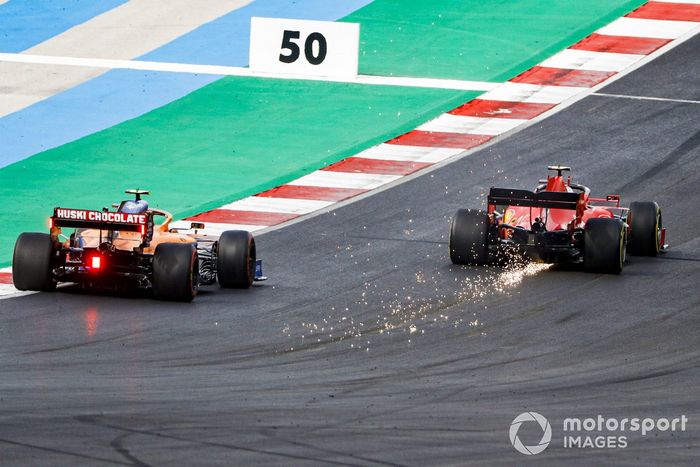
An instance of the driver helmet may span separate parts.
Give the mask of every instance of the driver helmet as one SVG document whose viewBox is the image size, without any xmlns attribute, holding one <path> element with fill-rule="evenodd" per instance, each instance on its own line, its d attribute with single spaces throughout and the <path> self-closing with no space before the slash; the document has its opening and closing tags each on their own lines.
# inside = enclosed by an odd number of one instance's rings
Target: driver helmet
<svg viewBox="0 0 700 467">
<path fill-rule="evenodd" d="M 122 212 L 129 214 L 141 214 L 147 211 L 149 206 L 147 200 L 140 200 L 136 201 L 130 200 L 124 202 L 120 210 Z"/>
</svg>

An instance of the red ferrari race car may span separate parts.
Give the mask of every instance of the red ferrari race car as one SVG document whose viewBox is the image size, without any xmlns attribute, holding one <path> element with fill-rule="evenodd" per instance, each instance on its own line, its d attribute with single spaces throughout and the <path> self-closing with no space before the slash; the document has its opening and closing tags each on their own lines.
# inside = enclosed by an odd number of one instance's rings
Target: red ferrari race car
<svg viewBox="0 0 700 467">
<path fill-rule="evenodd" d="M 127 190 L 126 193 L 135 195 L 135 199 L 113 205 L 114 211 L 105 208 L 99 211 L 56 207 L 50 221 L 50 233 L 22 233 L 16 241 L 12 266 L 14 286 L 20 290 L 50 291 L 60 282 L 77 283 L 85 287 L 117 290 L 131 288 L 151 291 L 154 298 L 177 301 L 192 301 L 200 285 L 208 285 L 218 281 L 219 285 L 226 288 L 249 288 L 255 280 L 264 280 L 261 261 L 256 259 L 256 249 L 254 237 L 248 231 L 226 231 L 219 237 L 199 236 L 198 231 L 204 229 L 204 224 L 194 222 L 187 231 L 171 228 L 172 215 L 166 211 L 151 208 L 141 197 L 151 193 L 141 190 Z M 62 229 L 75 229 L 66 236 Z M 153 219 L 158 217 L 164 218 L 158 225 Z"/>
<path fill-rule="evenodd" d="M 491 188 L 487 200 L 488 210 L 459 209 L 451 222 L 449 241 L 450 258 L 454 264 L 489 264 L 505 258 L 522 257 L 544 263 L 582 263 L 584 271 L 620 274 L 624 266 L 626 255 L 655 256 L 667 247 L 660 208 L 656 202 L 632 202 L 628 208 L 621 207 L 619 195 L 609 195 L 604 198 L 592 198 L 588 187 L 573 183 L 570 176 L 564 177 L 563 173 L 571 170 L 568 166 L 549 166 L 548 170 L 557 172 L 541 182 L 534 191 L 499 188 Z"/>
</svg>

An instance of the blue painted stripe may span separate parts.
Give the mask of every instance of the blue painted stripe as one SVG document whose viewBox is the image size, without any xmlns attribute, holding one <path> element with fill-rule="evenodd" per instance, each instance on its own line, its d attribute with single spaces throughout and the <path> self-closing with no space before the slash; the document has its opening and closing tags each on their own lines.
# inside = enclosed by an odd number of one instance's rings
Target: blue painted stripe
<svg viewBox="0 0 700 467">
<path fill-rule="evenodd" d="M 128 0 L 12 0 L 0 6 L 0 51 L 7 53 L 17 53 L 34 46 L 62 32 L 116 7 Z"/>
<path fill-rule="evenodd" d="M 217 20 L 204 25 L 188 34 L 139 58 L 144 60 L 217 65 L 244 66 L 248 64 L 250 24 L 250 18 L 254 16 L 334 21 L 341 18 L 370 3 L 373 0 L 258 0 Z"/>
<path fill-rule="evenodd" d="M 113 70 L 97 78 L 0 119 L 0 168 L 19 161 L 34 154 L 72 141 L 131 119 L 176 100 L 193 91 L 220 78 L 219 76 L 121 70 Z M 371 0 L 346 0 L 342 1 L 314 0 L 266 0 L 258 1 L 215 20 L 139 58 L 146 60 L 239 66 L 247 66 L 250 20 L 251 16 L 288 17 L 300 19 L 336 20 L 371 2 Z"/>
</svg>

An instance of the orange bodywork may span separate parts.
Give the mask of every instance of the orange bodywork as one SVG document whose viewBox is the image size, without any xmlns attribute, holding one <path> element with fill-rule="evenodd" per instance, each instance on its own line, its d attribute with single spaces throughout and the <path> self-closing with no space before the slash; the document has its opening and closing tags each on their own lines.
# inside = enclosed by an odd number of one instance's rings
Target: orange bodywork
<svg viewBox="0 0 700 467">
<path fill-rule="evenodd" d="M 152 239 L 147 247 L 142 250 L 147 254 L 153 254 L 157 246 L 162 243 L 196 243 L 195 238 L 189 235 L 175 232 L 170 232 L 170 224 L 173 219 L 172 214 L 166 211 L 152 209 L 153 214 L 157 216 L 164 216 L 165 220 L 161 224 L 155 225 Z M 140 232 L 118 232 L 111 242 L 117 250 L 130 251 L 140 246 L 143 238 Z M 95 248 L 104 240 L 105 232 L 94 229 L 86 229 L 80 232 L 84 248 Z M 63 244 L 66 248 L 70 245 L 68 241 Z"/>
</svg>

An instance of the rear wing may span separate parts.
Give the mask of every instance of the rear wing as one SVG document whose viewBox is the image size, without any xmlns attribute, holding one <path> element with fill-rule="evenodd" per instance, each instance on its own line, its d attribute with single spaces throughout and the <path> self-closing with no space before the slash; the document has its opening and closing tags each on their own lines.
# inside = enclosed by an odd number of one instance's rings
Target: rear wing
<svg viewBox="0 0 700 467">
<path fill-rule="evenodd" d="M 585 208 L 585 204 L 582 193 L 575 193 L 544 191 L 536 193 L 531 191 L 525 190 L 497 188 L 491 188 L 488 197 L 489 212 L 493 212 L 496 205 L 516 206 L 555 209 L 572 210 L 576 211 L 577 218 L 581 217 Z"/>
<path fill-rule="evenodd" d="M 54 210 L 54 215 L 50 218 L 51 228 L 80 228 L 113 231 L 125 231 L 141 233 L 144 239 L 151 238 L 153 231 L 153 218 L 152 213 L 148 212 L 141 214 L 131 214 L 120 212 L 99 211 L 93 210 L 71 209 L 57 207 Z"/>
</svg>

